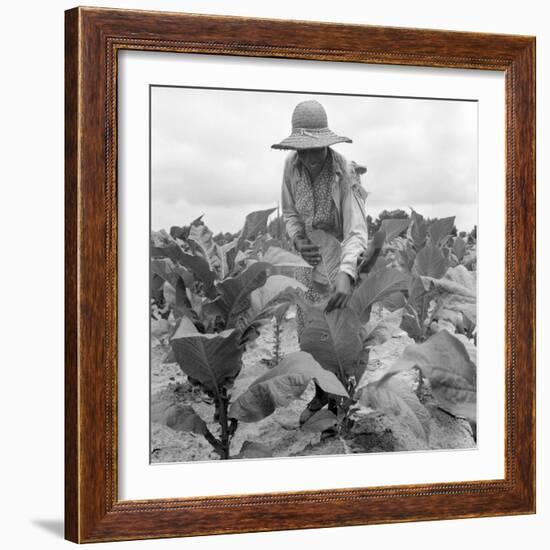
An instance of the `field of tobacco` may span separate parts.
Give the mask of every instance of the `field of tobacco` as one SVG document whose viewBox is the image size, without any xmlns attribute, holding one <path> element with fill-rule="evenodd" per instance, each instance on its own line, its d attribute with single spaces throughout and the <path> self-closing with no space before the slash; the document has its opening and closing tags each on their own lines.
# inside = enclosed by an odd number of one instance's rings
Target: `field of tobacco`
<svg viewBox="0 0 550 550">
<path fill-rule="evenodd" d="M 476 234 L 457 233 L 453 217 L 429 220 L 414 211 L 402 218 L 382 220 L 371 240 L 371 247 L 359 264 L 360 275 L 347 307 L 326 313 L 324 303 L 309 302 L 302 275 L 313 269 L 313 284 L 329 290 L 339 269 L 340 243 L 322 230 L 313 230 L 308 238 L 320 246 L 322 262 L 314 269 L 298 256 L 284 234 L 282 221 L 275 209 L 249 213 L 240 232 L 213 235 L 202 217 L 185 226 L 151 233 L 151 462 L 163 462 L 464 448 L 476 446 Z M 300 416 L 313 396 L 315 384 L 328 394 L 327 404 L 303 422 Z M 303 320 L 303 329 L 298 339 L 297 310 Z"/>
</svg>

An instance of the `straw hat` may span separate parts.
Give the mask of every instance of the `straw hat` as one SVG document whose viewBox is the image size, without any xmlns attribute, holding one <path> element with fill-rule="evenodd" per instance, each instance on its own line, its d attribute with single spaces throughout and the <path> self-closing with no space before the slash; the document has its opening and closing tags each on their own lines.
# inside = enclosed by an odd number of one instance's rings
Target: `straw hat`
<svg viewBox="0 0 550 550">
<path fill-rule="evenodd" d="M 271 146 L 274 149 L 286 149 L 299 150 L 312 148 L 325 147 L 342 142 L 353 143 L 350 138 L 337 135 L 328 128 L 328 124 L 326 112 L 322 105 L 317 100 L 309 100 L 300 103 L 295 107 L 292 118 L 292 131 L 291 135 L 279 143 Z"/>
</svg>

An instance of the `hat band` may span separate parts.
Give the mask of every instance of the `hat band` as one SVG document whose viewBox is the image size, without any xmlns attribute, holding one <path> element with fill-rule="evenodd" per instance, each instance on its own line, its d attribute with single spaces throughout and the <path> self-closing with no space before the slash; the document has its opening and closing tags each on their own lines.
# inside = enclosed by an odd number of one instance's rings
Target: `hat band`
<svg viewBox="0 0 550 550">
<path fill-rule="evenodd" d="M 293 128 L 293 133 L 297 133 L 299 135 L 306 136 L 318 139 L 319 137 L 320 136 L 313 132 L 323 133 L 321 132 L 325 132 L 330 129 L 327 127 L 323 128 L 315 129 L 297 128 Z"/>
</svg>

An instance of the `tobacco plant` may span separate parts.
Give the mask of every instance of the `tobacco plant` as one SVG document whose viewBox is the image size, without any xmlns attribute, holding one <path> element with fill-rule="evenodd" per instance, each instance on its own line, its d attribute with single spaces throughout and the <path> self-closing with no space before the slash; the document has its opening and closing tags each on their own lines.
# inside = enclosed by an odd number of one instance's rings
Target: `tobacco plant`
<svg viewBox="0 0 550 550">
<path fill-rule="evenodd" d="M 309 304 L 303 301 L 300 306 L 304 312 L 304 326 L 300 339 L 300 348 L 309 353 L 327 370 L 335 375 L 346 389 L 346 396 L 328 396 L 328 410 L 323 410 L 312 416 L 303 428 L 310 429 L 314 425 L 319 429 L 335 428 L 339 435 L 347 435 L 352 425 L 351 417 L 357 400 L 356 390 L 366 370 L 370 348 L 373 344 L 372 335 L 364 326 L 369 316 L 373 304 L 399 291 L 406 289 L 409 276 L 395 268 L 383 267 L 367 275 L 354 290 L 347 307 L 328 312 L 323 308 L 324 304 Z M 339 267 L 341 252 L 340 245 L 334 237 L 320 230 L 316 230 L 311 233 L 310 239 L 321 247 L 322 260 L 313 276 L 316 285 L 333 286 Z"/>
<path fill-rule="evenodd" d="M 400 327 L 416 342 L 405 349 L 402 356 L 382 379 L 364 387 L 360 400 L 363 404 L 412 419 L 413 431 L 424 436 L 428 434 L 430 416 L 418 398 L 421 388 L 415 394 L 408 391 L 396 374 L 412 368 L 418 370 L 420 386 L 426 381 L 440 408 L 457 417 L 465 418 L 471 424 L 475 435 L 476 410 L 476 292 L 475 267 L 475 244 L 467 244 L 460 236 L 452 237 L 454 218 L 435 219 L 429 222 L 413 210 L 410 220 L 385 220 L 380 230 L 386 233 L 385 243 L 377 266 L 393 265 L 410 276 L 407 288 L 386 298 L 380 304 L 387 310 L 386 319 L 393 314 L 401 317 Z"/>
<path fill-rule="evenodd" d="M 172 348 L 167 361 L 176 362 L 204 401 L 211 404 L 215 428 L 190 405 L 173 401 L 153 406 L 153 419 L 178 431 L 199 434 L 207 440 L 220 458 L 270 456 L 270 450 L 255 442 L 245 442 L 238 454 L 232 454 L 231 443 L 240 422 L 258 422 L 301 396 L 312 381 L 327 395 L 327 405 L 311 417 L 301 428 L 321 432 L 331 429 L 341 437 L 350 437 L 357 411 L 364 406 L 397 416 L 409 424 L 417 435 L 428 438 L 431 415 L 419 396 L 403 383 L 399 373 L 414 368 L 432 391 L 442 409 L 475 423 L 475 347 L 469 342 L 475 338 L 475 247 L 459 237 L 451 237 L 455 218 L 428 221 L 413 211 L 410 219 L 384 219 L 364 257 L 359 260 L 359 278 L 347 307 L 326 313 L 325 302 L 315 304 L 307 301 L 304 288 L 295 278 L 297 270 L 312 269 L 282 244 L 280 231 L 268 232 L 268 220 L 274 209 L 250 213 L 240 233 L 217 241 L 200 218 L 185 227 L 152 234 L 151 296 L 156 330 L 163 331 Z M 242 371 L 243 355 L 264 324 L 274 321 L 275 341 L 272 367 L 239 395 L 235 395 L 235 381 Z M 400 327 L 415 341 L 380 380 L 368 383 L 364 381 L 370 349 L 385 342 Z M 321 248 L 322 261 L 311 273 L 313 285 L 327 295 L 339 270 L 341 251 L 339 242 L 326 232 L 309 228 L 309 238 Z M 282 357 L 280 339 L 285 313 L 292 304 L 301 308 L 305 322 L 299 343 L 301 351 Z M 374 306 L 384 314 L 371 320 Z"/>
<path fill-rule="evenodd" d="M 211 232 L 198 219 L 185 231 L 171 230 L 171 236 L 164 233 L 154 234 L 152 246 L 152 276 L 157 278 L 154 288 L 157 293 L 162 286 L 164 302 L 171 303 L 170 317 L 175 330 L 168 336 L 172 351 L 166 361 L 176 361 L 188 380 L 213 408 L 213 420 L 219 425 L 215 434 L 210 430 L 206 421 L 198 415 L 192 406 L 175 402 L 159 403 L 153 408 L 153 419 L 178 431 L 200 434 L 208 441 L 221 459 L 231 458 L 231 441 L 238 426 L 239 413 L 230 414 L 230 410 L 243 410 L 232 406 L 234 381 L 242 370 L 242 357 L 246 348 L 258 334 L 262 324 L 274 318 L 279 324 L 289 306 L 305 288 L 298 281 L 284 274 L 304 265 L 303 259 L 272 245 L 254 250 L 264 261 L 250 255 L 239 266 L 236 253 L 246 251 L 266 234 L 267 219 L 272 210 L 253 213 L 247 216 L 242 232 L 231 242 L 221 245 L 215 242 Z M 277 367 L 299 364 L 292 372 L 301 370 L 305 386 L 317 374 L 330 388 L 336 384 L 317 363 L 303 355 L 285 358 Z M 279 380 L 285 376 L 275 367 L 271 375 Z M 246 453 L 257 453 L 257 448 L 247 443 Z M 276 400 L 279 406 L 288 396 Z M 270 409 L 264 404 L 264 410 Z"/>
</svg>

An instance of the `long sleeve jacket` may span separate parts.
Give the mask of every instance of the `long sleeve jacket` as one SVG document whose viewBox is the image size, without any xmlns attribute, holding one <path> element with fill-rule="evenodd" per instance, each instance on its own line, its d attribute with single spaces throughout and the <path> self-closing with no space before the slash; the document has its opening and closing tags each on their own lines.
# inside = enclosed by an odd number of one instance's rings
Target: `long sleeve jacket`
<svg viewBox="0 0 550 550">
<path fill-rule="evenodd" d="M 348 273 L 354 280 L 357 276 L 357 260 L 361 252 L 367 248 L 368 242 L 368 229 L 365 210 L 365 193 L 351 164 L 341 154 L 330 148 L 328 153 L 332 154 L 334 176 L 332 180 L 331 196 L 338 213 L 338 220 L 341 225 L 339 233 L 343 235 L 340 271 Z M 282 211 L 288 235 L 294 241 L 298 236 L 306 237 L 306 228 L 312 228 L 312 219 L 303 219 L 296 209 L 294 198 L 297 183 L 300 177 L 300 170 L 304 169 L 297 154 L 294 150 L 286 158 L 284 169 L 282 187 Z"/>
</svg>

